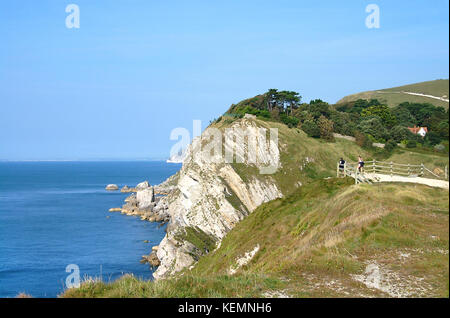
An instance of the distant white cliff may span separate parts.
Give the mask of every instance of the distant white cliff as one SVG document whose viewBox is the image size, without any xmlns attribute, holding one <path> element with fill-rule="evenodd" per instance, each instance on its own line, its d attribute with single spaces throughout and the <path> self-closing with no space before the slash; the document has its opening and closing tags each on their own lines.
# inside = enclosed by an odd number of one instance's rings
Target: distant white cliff
<svg viewBox="0 0 450 318">
<path fill-rule="evenodd" d="M 186 149 L 182 149 L 184 150 L 180 150 L 178 153 L 171 155 L 171 157 L 165 161 L 168 163 L 183 163 L 183 161 L 185 158 L 187 154 L 187 153 Z"/>
</svg>

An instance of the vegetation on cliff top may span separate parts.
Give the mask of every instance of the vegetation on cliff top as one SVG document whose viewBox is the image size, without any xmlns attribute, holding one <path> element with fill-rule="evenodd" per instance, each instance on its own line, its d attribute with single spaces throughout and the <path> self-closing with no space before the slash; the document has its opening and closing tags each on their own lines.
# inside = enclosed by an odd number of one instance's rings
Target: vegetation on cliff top
<svg viewBox="0 0 450 318">
<path fill-rule="evenodd" d="M 373 142 L 388 143 L 385 152 L 391 152 L 400 142 L 410 148 L 421 147 L 440 152 L 448 153 L 449 124 L 448 119 L 448 110 L 429 102 L 425 103 L 414 103 L 402 101 L 391 108 L 376 99 L 366 100 L 360 99 L 335 105 L 331 105 L 319 99 L 313 100 L 308 103 L 301 103 L 301 97 L 298 93 L 290 91 L 279 91 L 274 88 L 265 93 L 232 105 L 228 111 L 215 122 L 230 123 L 246 114 L 252 114 L 265 121 L 280 122 L 291 128 L 296 127 L 301 129 L 310 137 L 319 138 L 329 141 L 334 141 L 333 133 L 337 133 L 356 137 L 359 145 L 365 147 L 370 148 Z M 415 125 L 428 127 L 428 133 L 424 138 L 410 132 L 407 128 Z"/>
</svg>

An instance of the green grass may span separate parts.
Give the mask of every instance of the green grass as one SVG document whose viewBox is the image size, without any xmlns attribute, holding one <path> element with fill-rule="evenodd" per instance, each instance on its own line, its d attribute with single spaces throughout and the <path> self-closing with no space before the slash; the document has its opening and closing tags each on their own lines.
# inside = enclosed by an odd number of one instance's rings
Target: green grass
<svg viewBox="0 0 450 318">
<path fill-rule="evenodd" d="M 193 259 L 198 259 L 198 255 L 202 255 L 206 254 L 211 251 L 216 247 L 216 240 L 211 236 L 206 233 L 200 229 L 196 227 L 181 227 L 175 236 L 176 239 L 181 242 L 188 242 L 194 245 L 198 251 L 197 255 L 196 253 L 191 255 L 195 258 Z"/>
<path fill-rule="evenodd" d="M 370 152 L 362 149 L 353 142 L 341 139 L 338 139 L 334 142 L 327 142 L 323 140 L 308 137 L 302 130 L 295 128 L 289 128 L 282 123 L 262 121 L 258 119 L 256 122 L 260 127 L 278 129 L 281 168 L 276 173 L 269 176 L 260 175 L 258 169 L 254 166 L 243 163 L 233 163 L 232 167 L 240 176 L 244 182 L 249 182 L 253 178 L 257 178 L 271 182 L 275 182 L 279 187 L 283 194 L 287 195 L 296 189 L 300 185 L 297 183 L 306 184 L 317 179 L 336 176 L 336 164 L 341 156 L 349 160 L 356 160 L 359 154 L 368 159 L 371 155 Z M 220 125 L 215 127 L 225 128 L 219 124 Z"/>
<path fill-rule="evenodd" d="M 187 274 L 182 276 L 154 282 L 140 280 L 131 275 L 125 275 L 119 279 L 111 283 L 107 283 L 100 281 L 87 281 L 81 284 L 80 288 L 74 288 L 65 291 L 60 297 L 69 298 L 206 298 L 251 297 L 261 297 L 264 291 L 276 290 L 284 286 L 284 282 L 278 279 L 262 275 L 244 275 L 230 276 L 226 275 L 214 276 L 196 276 Z"/>
<path fill-rule="evenodd" d="M 420 103 L 430 103 L 436 106 L 441 106 L 447 108 L 449 107 L 449 103 L 435 99 L 401 93 L 402 91 L 418 93 L 440 97 L 445 96 L 448 100 L 449 92 L 449 82 L 448 79 L 442 80 L 429 81 L 408 85 L 385 89 L 363 92 L 347 96 L 338 101 L 338 104 L 357 100 L 358 99 L 376 99 L 387 104 L 388 106 L 393 107 L 403 102 Z"/>
<path fill-rule="evenodd" d="M 331 179 L 315 181 L 296 190 L 289 196 L 263 204 L 226 235 L 219 248 L 200 259 L 191 271 L 187 269 L 172 278 L 151 282 L 140 281 L 133 277 L 126 276 L 112 283 L 86 282 L 80 288 L 67 291 L 63 297 L 260 297 L 269 292 L 281 292 L 294 297 L 360 297 L 364 296 L 383 297 L 388 295 L 378 290 L 369 288 L 353 279 L 351 275 L 362 274 L 368 262 L 375 261 L 406 280 L 416 279 L 431 287 L 417 296 L 438 297 L 448 297 L 448 256 L 449 240 L 448 191 L 419 185 L 407 184 L 352 185 L 352 179 Z M 236 260 L 253 249 L 257 244 L 261 248 L 250 262 L 239 269 L 235 275 L 229 275 L 229 269 L 236 266 Z M 398 256 L 407 252 L 410 256 L 406 260 Z"/>
<path fill-rule="evenodd" d="M 434 287 L 425 294 L 431 297 L 448 296 L 448 250 L 449 244 L 448 191 L 412 184 L 383 184 L 355 186 L 353 178 L 335 179 L 336 163 L 341 156 L 350 161 L 355 161 L 359 154 L 367 161 L 371 159 L 373 153 L 362 149 L 352 142 L 340 139 L 330 142 L 307 137 L 301 130 L 278 123 L 256 120 L 258 126 L 278 128 L 282 168 L 272 175 L 260 175 L 255 165 L 233 164 L 233 168 L 247 184 L 255 178 L 276 183 L 285 196 L 261 205 L 228 233 L 215 251 L 215 240 L 197 228 L 187 228 L 178 234 L 180 240 L 190 241 L 200 252 L 201 257 L 192 270 L 186 269 L 174 277 L 154 282 L 144 282 L 128 275 L 112 283 L 86 281 L 81 288 L 67 291 L 63 296 L 68 297 L 262 297 L 265 292 L 278 291 L 297 297 L 332 297 L 387 296 L 383 292 L 371 289 L 352 279 L 351 275 L 363 274 L 367 263 L 375 260 L 402 277 L 414 277 Z M 431 169 L 448 165 L 448 158 L 438 154 L 406 149 L 397 149 L 388 160 L 399 163 L 424 164 Z M 258 244 L 260 249 L 249 263 L 241 267 L 234 276 L 229 274 L 230 268 L 235 268 L 237 259 L 254 249 Z M 232 192 L 228 199 L 234 207 L 243 205 L 237 194 Z M 223 119 L 213 124 L 217 128 L 226 128 L 230 125 Z M 397 256 L 406 251 L 411 255 L 406 261 Z"/>
<path fill-rule="evenodd" d="M 429 169 L 434 170 L 435 168 L 439 168 L 443 170 L 445 167 L 449 165 L 449 159 L 448 155 L 438 153 L 434 152 L 430 152 L 419 148 L 414 148 L 410 149 L 408 148 L 397 148 L 388 159 L 383 161 L 391 161 L 397 163 L 407 163 L 415 165 L 423 164 Z"/>
<path fill-rule="evenodd" d="M 418 148 L 414 150 L 398 148 L 390 155 L 383 155 L 383 158 L 378 158 L 377 152 L 380 149 L 367 150 L 360 147 L 354 142 L 338 138 L 333 142 L 328 142 L 321 139 L 309 138 L 302 130 L 295 128 L 289 128 L 281 123 L 261 121 L 255 120 L 258 126 L 266 128 L 278 128 L 279 138 L 280 160 L 282 168 L 271 176 L 260 175 L 257 167 L 243 163 L 233 163 L 232 167 L 237 172 L 244 182 L 248 183 L 254 178 L 276 183 L 285 196 L 296 190 L 300 184 L 306 184 L 318 179 L 336 176 L 336 164 L 341 156 L 349 162 L 356 162 L 360 154 L 366 162 L 375 158 L 404 164 L 423 164 L 433 171 L 436 167 L 443 170 L 449 161 L 446 155 Z M 222 122 L 215 125 L 214 127 L 223 129 L 229 126 Z"/>
<path fill-rule="evenodd" d="M 445 295 L 448 291 L 448 256 L 435 251 L 448 249 L 448 192 L 423 186 L 413 185 L 388 184 L 373 186 L 351 186 L 351 180 L 339 179 L 330 179 L 315 182 L 299 189 L 288 197 L 270 202 L 259 207 L 248 217 L 237 225 L 223 240 L 220 249 L 201 259 L 192 271 L 193 275 L 206 274 L 210 275 L 225 274 L 238 258 L 254 248 L 258 243 L 261 247 L 260 251 L 248 265 L 242 268 L 240 274 L 254 274 L 263 273 L 280 279 L 288 278 L 287 288 L 295 295 L 312 296 L 337 296 L 332 290 L 329 295 L 313 290 L 309 295 L 301 292 L 305 286 L 301 274 L 324 278 L 331 277 L 339 278 L 342 284 L 351 289 L 354 283 L 349 275 L 361 273 L 365 267 L 365 261 L 378 257 L 382 259 L 391 258 L 386 266 L 397 267 L 399 260 L 394 256 L 404 249 L 414 249 L 417 259 L 403 266 L 405 275 L 414 269 L 414 274 L 435 285 L 437 289 L 428 296 Z M 435 240 L 429 239 L 431 234 L 439 238 Z M 424 261 L 431 266 L 423 266 Z"/>
</svg>

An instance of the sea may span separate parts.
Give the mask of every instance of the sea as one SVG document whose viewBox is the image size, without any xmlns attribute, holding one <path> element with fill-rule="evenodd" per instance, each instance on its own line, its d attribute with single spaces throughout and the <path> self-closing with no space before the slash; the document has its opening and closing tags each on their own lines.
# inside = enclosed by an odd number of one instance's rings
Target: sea
<svg viewBox="0 0 450 318">
<path fill-rule="evenodd" d="M 105 282 L 113 281 L 123 275 L 128 273 L 144 280 L 152 280 L 152 271 L 148 264 L 140 264 L 141 255 L 150 254 L 152 246 L 159 244 L 165 233 L 165 226 L 141 220 L 137 217 L 108 212 L 109 208 L 122 206 L 124 199 L 130 194 L 105 191 L 105 185 L 113 183 L 121 187 L 125 185 L 133 186 L 147 179 L 151 185 L 160 183 L 181 169 L 181 164 L 168 163 L 161 161 L 132 161 L 96 162 L 74 161 L 72 162 L 0 162 L 0 297 L 14 297 L 21 293 L 25 293 L 35 297 L 56 297 L 69 287 L 66 283 L 68 276 L 75 274 L 79 270 L 81 281 L 91 278 L 101 279 Z"/>
</svg>

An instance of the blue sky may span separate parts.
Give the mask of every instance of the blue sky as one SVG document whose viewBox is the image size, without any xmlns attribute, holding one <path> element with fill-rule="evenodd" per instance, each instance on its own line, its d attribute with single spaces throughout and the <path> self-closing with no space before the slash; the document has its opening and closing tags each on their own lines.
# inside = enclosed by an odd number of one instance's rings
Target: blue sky
<svg viewBox="0 0 450 318">
<path fill-rule="evenodd" d="M 114 159 L 154 159 L 167 157 L 174 142 L 169 140 L 171 129 L 178 127 L 192 128 L 192 120 L 201 118 L 204 128 L 212 118 L 220 116 L 231 104 L 273 88 L 299 91 L 305 101 L 320 98 L 331 103 L 350 93 L 448 77 L 449 59 L 448 0 L 370 1 L 244 1 L 156 1 L 56 0 L 24 1 L 0 2 L 0 159 L 17 160 Z M 380 29 L 369 29 L 365 26 L 366 6 L 375 2 L 380 8 Z M 66 7 L 71 2 L 80 7 L 80 29 L 69 29 L 65 27 Z"/>
</svg>

